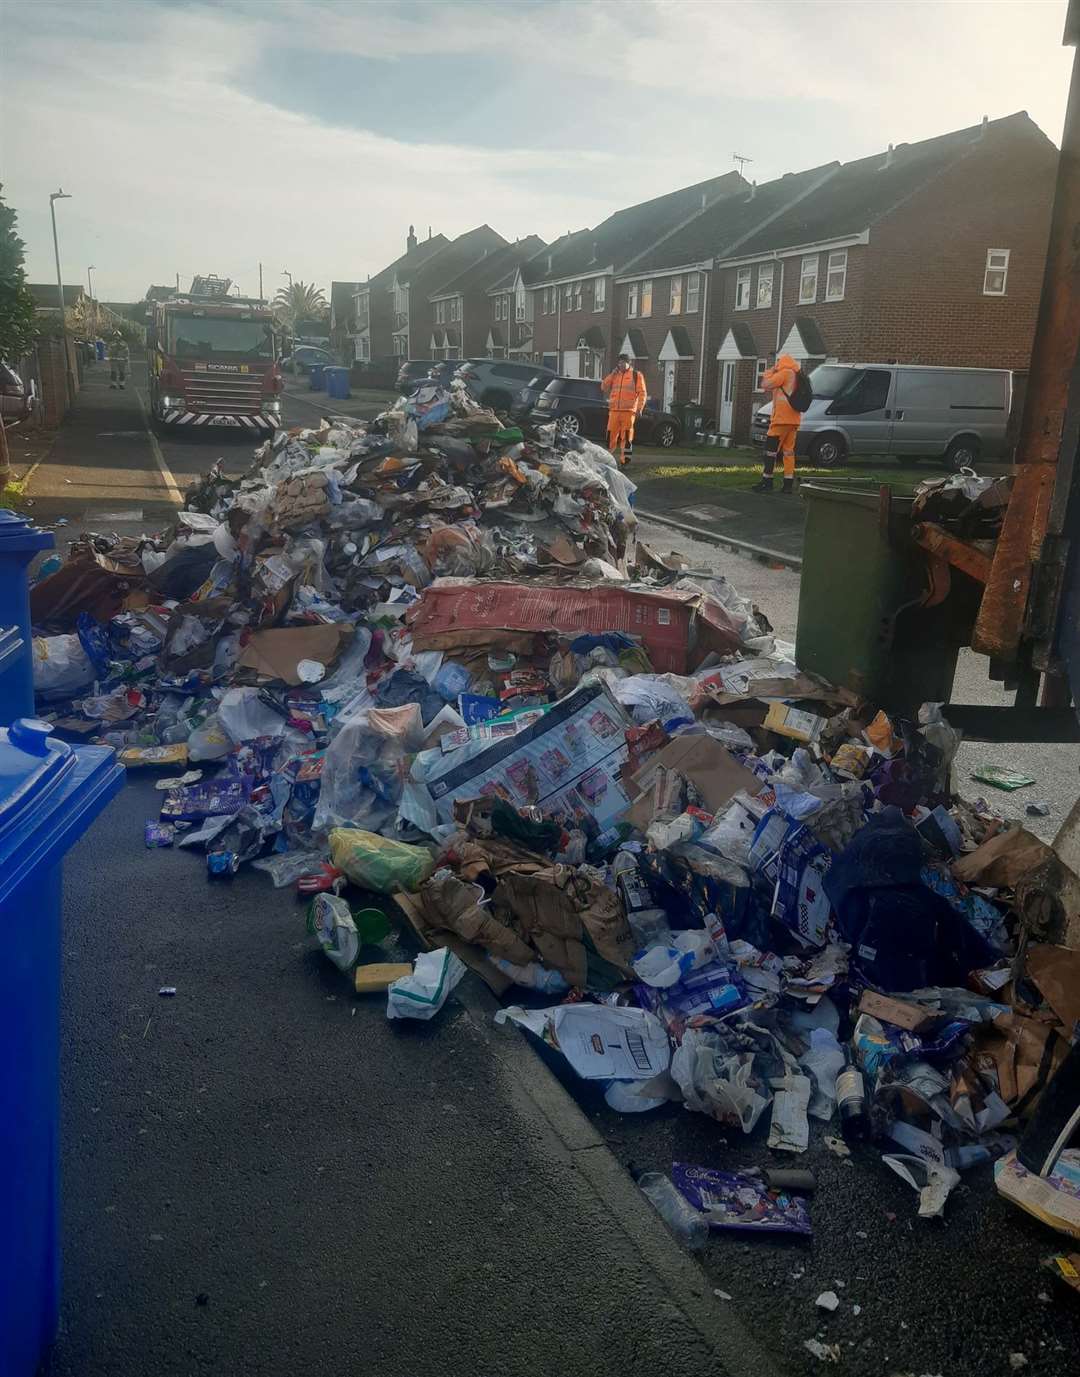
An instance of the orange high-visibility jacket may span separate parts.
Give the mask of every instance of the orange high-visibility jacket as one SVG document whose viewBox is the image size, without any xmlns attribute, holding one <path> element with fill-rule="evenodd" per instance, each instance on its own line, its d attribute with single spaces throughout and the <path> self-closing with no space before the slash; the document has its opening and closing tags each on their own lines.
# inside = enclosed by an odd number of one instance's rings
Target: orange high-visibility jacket
<svg viewBox="0 0 1080 1377">
<path fill-rule="evenodd" d="M 643 375 L 635 367 L 625 370 L 615 369 L 604 378 L 601 383 L 602 391 L 608 396 L 609 411 L 630 412 L 636 414 L 643 410 L 647 400 L 647 391 Z"/>
<path fill-rule="evenodd" d="M 794 388 L 796 371 L 799 365 L 790 355 L 784 354 L 778 358 L 773 368 L 766 370 L 762 378 L 763 389 L 772 390 L 772 423 L 780 425 L 791 425 L 798 426 L 801 420 L 801 413 L 791 405 L 788 399 Z"/>
</svg>

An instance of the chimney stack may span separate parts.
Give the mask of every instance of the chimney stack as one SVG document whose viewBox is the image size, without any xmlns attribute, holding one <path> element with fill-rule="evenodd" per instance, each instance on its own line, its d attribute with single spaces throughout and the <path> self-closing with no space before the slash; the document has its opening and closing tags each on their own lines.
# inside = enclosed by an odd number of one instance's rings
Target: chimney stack
<svg viewBox="0 0 1080 1377">
<path fill-rule="evenodd" d="M 415 233 L 414 226 L 410 223 L 409 230 L 406 242 L 406 250 L 409 254 L 417 248 L 417 239 Z"/>
<path fill-rule="evenodd" d="M 750 187 L 749 200 L 753 200 L 756 196 L 757 183 L 755 178 L 751 183 Z"/>
<path fill-rule="evenodd" d="M 894 161 L 894 147 L 893 143 L 889 143 L 885 159 L 885 160 L 882 166 L 883 169 L 891 166 Z"/>
</svg>

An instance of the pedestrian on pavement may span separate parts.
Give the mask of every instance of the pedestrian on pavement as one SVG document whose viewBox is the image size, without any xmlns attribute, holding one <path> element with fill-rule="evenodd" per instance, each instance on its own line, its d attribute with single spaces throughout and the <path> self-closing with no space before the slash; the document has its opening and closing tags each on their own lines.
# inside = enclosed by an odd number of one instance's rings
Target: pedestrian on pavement
<svg viewBox="0 0 1080 1377">
<path fill-rule="evenodd" d="M 750 490 L 771 493 L 773 489 L 773 474 L 778 454 L 783 459 L 783 494 L 793 493 L 796 441 L 802 413 L 792 403 L 800 372 L 799 365 L 792 356 L 783 353 L 762 376 L 762 389 L 772 391 L 772 413 L 765 444 L 762 479 Z"/>
<path fill-rule="evenodd" d="M 635 417 L 644 409 L 647 399 L 647 391 L 643 376 L 637 369 L 632 367 L 629 355 L 624 353 L 619 355 L 617 367 L 602 380 L 601 388 L 608 400 L 608 424 L 607 428 L 609 448 L 623 466 L 629 463 L 628 454 L 632 451 Z"/>
<path fill-rule="evenodd" d="M 130 360 L 130 353 L 129 346 L 118 329 L 112 333 L 109 349 L 110 377 L 110 389 L 124 389 Z"/>
</svg>

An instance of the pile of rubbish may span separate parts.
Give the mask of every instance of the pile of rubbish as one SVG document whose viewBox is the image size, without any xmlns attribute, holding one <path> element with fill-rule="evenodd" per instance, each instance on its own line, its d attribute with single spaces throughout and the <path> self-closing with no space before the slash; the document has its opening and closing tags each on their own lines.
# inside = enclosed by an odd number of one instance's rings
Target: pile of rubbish
<svg viewBox="0 0 1080 1377">
<path fill-rule="evenodd" d="M 38 705 L 60 734 L 113 744 L 129 768 L 170 769 L 144 842 L 202 852 L 212 879 L 250 865 L 308 899 L 308 928 L 359 992 L 386 992 L 390 1018 L 432 1018 L 468 969 L 506 1001 L 497 1018 L 538 1036 L 621 1112 L 645 1112 L 673 1102 L 793 1155 L 806 1151 L 816 1123 L 839 1152 L 866 1138 L 918 1193 L 920 1215 L 940 1216 L 962 1170 L 995 1159 L 1003 1193 L 1026 1194 L 1017 1136 L 1069 1052 L 1080 1015 L 1079 882 L 1037 838 L 950 789 L 959 736 L 934 703 L 902 722 L 798 669 L 793 650 L 730 584 L 638 543 L 630 482 L 605 449 L 548 428 L 529 438 L 455 389 L 425 385 L 375 420 L 278 433 L 239 479 L 213 468 L 160 539 L 87 536 L 31 592 Z M 765 1178 L 679 1163 L 648 1190 L 673 1223 L 681 1200 L 694 1227 L 809 1233 L 810 1209 L 799 1193 Z M 367 960 L 388 929 L 387 913 L 408 925 L 424 950 L 414 964 Z M 1059 1212 L 1080 1237 L 1080 1163 L 1067 1152 L 1058 1161 Z"/>
</svg>

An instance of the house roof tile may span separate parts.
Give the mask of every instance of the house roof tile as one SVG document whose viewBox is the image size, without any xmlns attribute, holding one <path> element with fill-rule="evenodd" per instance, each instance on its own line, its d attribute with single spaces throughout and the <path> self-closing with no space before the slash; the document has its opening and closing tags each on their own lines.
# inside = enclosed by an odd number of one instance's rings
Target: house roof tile
<svg viewBox="0 0 1080 1377">
<path fill-rule="evenodd" d="M 545 246 L 540 236 L 531 235 L 488 252 L 429 293 L 432 298 L 457 294 L 476 288 L 483 290 L 505 280 L 511 282 L 519 266 Z"/>
</svg>

